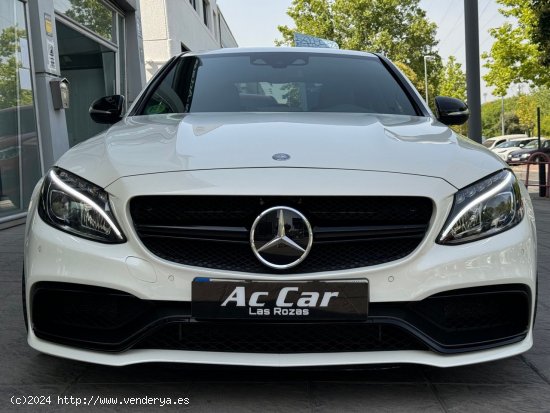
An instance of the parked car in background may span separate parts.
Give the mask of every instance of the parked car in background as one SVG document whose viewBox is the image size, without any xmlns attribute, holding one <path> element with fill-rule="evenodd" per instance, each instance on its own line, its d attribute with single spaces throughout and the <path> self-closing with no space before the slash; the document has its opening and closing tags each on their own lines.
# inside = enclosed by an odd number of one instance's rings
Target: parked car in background
<svg viewBox="0 0 550 413">
<path fill-rule="evenodd" d="M 546 154 L 550 156 L 550 140 L 544 138 L 539 149 L 538 139 L 536 139 L 527 144 L 523 149 L 511 152 L 508 156 L 507 160 L 508 164 L 517 164 L 522 162 L 526 162 L 533 154 L 537 152 L 541 152 Z"/>
<path fill-rule="evenodd" d="M 537 140 L 533 140 L 533 137 L 525 138 L 511 140 L 501 143 L 495 147 L 490 149 L 495 153 L 502 159 L 506 161 L 508 157 L 508 154 L 521 149 L 532 142 L 537 142 Z"/>
<path fill-rule="evenodd" d="M 513 140 L 528 138 L 529 137 L 525 134 L 513 134 L 509 135 L 504 135 L 491 138 L 487 139 L 483 142 L 483 146 L 484 146 L 489 149 L 492 149 L 501 144 L 508 141 Z"/>
</svg>

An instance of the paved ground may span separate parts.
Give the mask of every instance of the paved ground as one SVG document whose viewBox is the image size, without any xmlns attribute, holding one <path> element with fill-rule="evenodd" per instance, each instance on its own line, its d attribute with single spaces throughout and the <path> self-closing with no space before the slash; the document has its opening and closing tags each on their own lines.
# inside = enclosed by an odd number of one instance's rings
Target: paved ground
<svg viewBox="0 0 550 413">
<path fill-rule="evenodd" d="M 550 411 L 550 280 L 550 199 L 534 199 L 539 231 L 539 304 L 534 348 L 524 355 L 501 361 L 463 368 L 443 369 L 409 366 L 396 368 L 336 371 L 313 370 L 309 371 L 229 368 L 193 368 L 167 364 L 144 365 L 121 368 L 111 368 L 58 359 L 40 354 L 27 347 L 21 310 L 20 279 L 22 260 L 23 226 L 0 231 L 0 299 L 2 303 L 0 315 L 0 411 L 128 411 L 132 412 L 158 410 L 147 406 L 78 407 L 58 405 L 58 396 L 89 398 L 94 396 L 109 397 L 140 397 L 189 398 L 189 405 L 157 407 L 162 411 L 187 410 L 191 411 L 242 412 L 260 411 L 265 412 L 293 411 L 318 412 L 360 411 L 487 412 Z M 21 396 L 52 396 L 51 405 L 16 407 L 9 402 L 12 395 Z"/>
</svg>

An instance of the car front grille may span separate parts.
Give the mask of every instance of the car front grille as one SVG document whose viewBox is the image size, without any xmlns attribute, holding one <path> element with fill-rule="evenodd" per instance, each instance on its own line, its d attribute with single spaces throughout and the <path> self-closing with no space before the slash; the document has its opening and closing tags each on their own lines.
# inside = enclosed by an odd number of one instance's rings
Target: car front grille
<svg viewBox="0 0 550 413">
<path fill-rule="evenodd" d="M 317 197 L 235 196 L 142 196 L 131 199 L 130 210 L 135 228 L 143 244 L 154 254 L 166 260 L 192 266 L 224 270 L 261 273 L 282 272 L 267 267 L 260 263 L 254 255 L 249 242 L 249 233 L 254 220 L 260 213 L 273 206 L 285 206 L 295 208 L 306 216 L 313 229 L 313 246 L 309 255 L 301 264 L 283 272 L 290 273 L 303 273 L 341 270 L 362 267 L 390 262 L 407 256 L 417 247 L 425 235 L 433 211 L 432 200 L 422 197 Z"/>
</svg>

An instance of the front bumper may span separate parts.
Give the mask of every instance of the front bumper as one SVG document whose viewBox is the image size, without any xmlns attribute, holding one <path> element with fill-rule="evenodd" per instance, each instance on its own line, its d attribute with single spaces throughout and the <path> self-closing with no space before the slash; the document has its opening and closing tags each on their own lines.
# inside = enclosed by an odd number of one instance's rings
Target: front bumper
<svg viewBox="0 0 550 413">
<path fill-rule="evenodd" d="M 95 254 L 77 244 L 89 242 L 59 232 L 52 240 L 51 229 L 39 220 L 34 224 L 29 245 L 40 251 L 35 258 L 27 262 L 28 308 L 33 328 L 29 330 L 29 344 L 37 350 L 54 355 L 97 363 L 116 365 L 158 361 L 269 366 L 289 366 L 390 363 L 418 363 L 439 366 L 454 366 L 491 360 L 522 353 L 532 346 L 531 331 L 535 283 L 528 270 L 528 242 L 511 242 L 512 237 L 497 236 L 500 245 L 494 251 L 459 260 L 444 267 L 435 266 L 413 274 L 410 282 L 426 277 L 416 294 L 418 300 L 391 299 L 393 293 L 409 298 L 410 292 L 397 286 L 407 284 L 407 277 L 395 269 L 355 272 L 356 277 L 368 277 L 373 293 L 368 324 L 324 325 L 320 329 L 325 337 L 331 334 L 346 338 L 347 351 L 341 351 L 343 344 L 337 341 L 331 349 L 314 347 L 319 331 L 297 337 L 304 345 L 302 350 L 293 343 L 279 345 L 277 352 L 265 352 L 266 346 L 255 337 L 245 336 L 250 346 L 239 346 L 234 344 L 243 328 L 255 327 L 223 323 L 224 331 L 230 333 L 233 346 L 218 346 L 221 340 L 205 345 L 212 333 L 193 334 L 199 345 L 182 345 L 178 338 L 182 327 L 201 328 L 205 323 L 191 320 L 189 299 L 173 300 L 174 295 L 190 296 L 181 276 L 175 271 L 143 261 L 144 269 L 138 271 L 134 262 L 124 259 L 126 252 L 120 250 L 121 258 L 109 256 L 107 247 L 104 257 L 93 266 L 82 264 L 95 259 Z M 37 292 L 63 289 L 88 291 L 84 285 L 96 285 L 100 293 L 107 286 L 118 297 L 127 297 L 138 306 L 130 308 L 135 318 L 117 320 L 112 310 L 121 311 L 125 307 L 115 301 L 102 306 L 101 294 L 96 295 L 95 303 L 75 293 L 76 301 L 64 300 L 62 295 L 42 295 L 42 302 L 36 301 Z M 466 288 L 462 292 L 478 293 L 476 299 L 432 308 L 420 304 L 458 288 Z M 451 325 L 433 317 L 453 310 L 469 309 L 465 317 L 474 317 L 469 333 L 464 318 Z M 515 304 L 508 306 L 497 304 L 501 311 L 492 309 L 487 297 L 505 290 Z M 109 320 L 115 324 L 107 326 L 110 334 L 100 335 L 101 320 Z M 389 334 L 388 342 L 368 341 L 380 333 Z M 326 278 L 349 278 L 349 270 L 341 274 L 322 274 Z M 153 270 L 157 277 L 154 281 L 137 278 Z M 357 342 L 357 334 L 350 335 L 350 327 L 356 332 L 365 330 L 365 336 Z M 527 229 L 521 225 L 511 230 L 516 236 Z M 218 325 L 210 323 L 207 329 L 221 333 Z M 74 328 L 87 323 L 92 323 L 92 330 Z M 275 331 L 267 340 L 283 336 L 281 332 Z M 205 271 L 190 271 L 190 275 L 201 276 Z M 294 326 L 282 332 L 291 337 Z M 123 250 L 129 246 L 122 244 L 112 248 Z M 175 291 L 162 285 L 181 286 Z M 499 326 L 497 320 L 514 322 Z M 387 274 L 397 275 L 390 284 Z M 54 320 L 61 322 L 53 326 L 47 324 Z M 81 336 L 67 336 L 67 332 L 77 333 Z M 42 231 L 45 238 L 34 238 Z M 52 276 L 54 267 L 60 270 Z M 482 320 L 485 315 L 493 320 Z"/>
<path fill-rule="evenodd" d="M 533 346 L 533 339 L 531 330 L 523 341 L 509 345 L 486 350 L 442 356 L 433 352 L 416 350 L 392 351 L 320 353 L 296 354 L 248 353 L 236 353 L 172 350 L 131 350 L 118 354 L 85 350 L 56 344 L 37 338 L 31 330 L 28 337 L 28 344 L 37 350 L 50 355 L 75 360 L 112 366 L 124 366 L 133 364 L 158 362 L 200 364 L 269 367 L 339 366 L 365 364 L 371 365 L 380 364 L 420 364 L 438 367 L 455 367 L 497 360 L 514 356 L 528 351 Z"/>
<path fill-rule="evenodd" d="M 502 159 L 502 160 L 506 161 L 508 157 L 508 153 L 504 152 L 506 153 L 500 153 L 496 152 L 494 153 Z"/>
<path fill-rule="evenodd" d="M 34 334 L 39 338 L 84 349 L 121 352 L 133 349 L 157 349 L 203 351 L 217 351 L 233 353 L 322 353 L 397 350 L 422 350 L 450 354 L 486 349 L 522 341 L 527 335 L 530 323 L 531 291 L 523 284 L 470 288 L 448 291 L 415 302 L 371 303 L 367 322 L 282 322 L 254 320 L 198 320 L 192 317 L 190 302 L 140 300 L 134 296 L 117 290 L 66 283 L 39 282 L 34 284 L 31 293 L 31 316 Z"/>
<path fill-rule="evenodd" d="M 409 256 L 389 263 L 354 269 L 303 274 L 258 274 L 191 267 L 168 262 L 151 254 L 140 242 L 125 214 L 117 216 L 129 240 L 126 244 L 109 245 L 99 244 L 58 231 L 47 225 L 31 209 L 27 231 L 25 264 L 28 311 L 30 315 L 29 344 L 37 350 L 54 355 L 102 364 L 117 365 L 157 361 L 267 366 L 341 365 L 384 363 L 418 363 L 444 367 L 489 361 L 522 353 L 530 348 L 536 286 L 536 242 L 532 212 L 529 207 L 526 216 L 520 224 L 504 233 L 479 241 L 457 246 L 438 245 L 434 241 L 450 209 L 454 190 L 442 185 L 434 199 L 436 209 L 428 232 L 419 247 Z M 371 314 L 367 328 L 397 328 L 414 345 L 393 347 L 392 352 L 383 347 L 355 347 L 350 351 L 308 349 L 288 351 L 284 349 L 268 352 L 261 345 L 255 352 L 250 348 L 219 349 L 209 348 L 207 352 L 195 347 L 137 345 L 144 340 L 128 340 L 119 347 L 99 347 L 56 338 L 37 329 L 40 310 L 32 306 L 32 292 L 45 283 L 62 283 L 109 288 L 132 296 L 141 302 L 170 304 L 181 308 L 168 314 L 170 321 L 184 325 L 193 323 L 185 309 L 191 299 L 191 281 L 197 277 L 250 280 L 330 280 L 369 279 Z M 407 321 L 407 315 L 390 313 L 397 308 L 419 302 L 447 291 L 475 288 L 494 290 L 519 287 L 527 296 L 520 328 L 496 337 L 451 343 L 443 333 L 429 331 L 416 321 Z M 421 195 L 427 187 L 434 188 L 434 180 L 415 177 L 415 185 L 405 185 L 413 195 Z M 124 200 L 135 194 L 126 194 L 113 201 L 116 211 L 125 210 Z M 156 320 L 135 331 L 151 332 Z M 383 186 L 371 189 L 375 193 L 383 193 Z M 224 323 L 225 329 L 231 333 L 231 325 Z M 504 313 L 511 318 L 520 312 Z M 458 334 L 460 340 L 468 335 Z M 372 331 L 365 335 L 371 338 Z"/>
</svg>

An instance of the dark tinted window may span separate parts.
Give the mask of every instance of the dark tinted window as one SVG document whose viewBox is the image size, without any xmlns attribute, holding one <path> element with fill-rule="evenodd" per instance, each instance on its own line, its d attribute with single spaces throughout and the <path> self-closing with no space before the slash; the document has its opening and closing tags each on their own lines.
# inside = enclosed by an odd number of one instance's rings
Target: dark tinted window
<svg viewBox="0 0 550 413">
<path fill-rule="evenodd" d="M 341 112 L 416 115 L 414 107 L 407 95 L 377 57 L 338 56 L 325 54 L 286 52 L 273 52 L 230 55 L 217 55 L 198 57 L 182 57 L 166 77 L 146 104 L 142 114 L 194 112 Z"/>
</svg>

